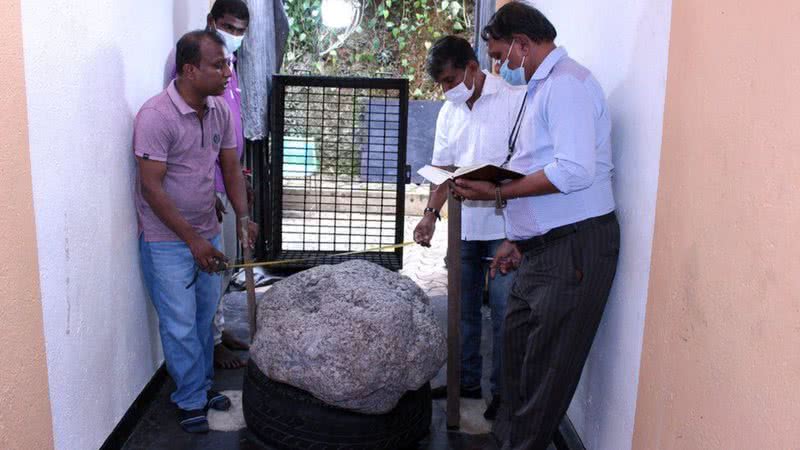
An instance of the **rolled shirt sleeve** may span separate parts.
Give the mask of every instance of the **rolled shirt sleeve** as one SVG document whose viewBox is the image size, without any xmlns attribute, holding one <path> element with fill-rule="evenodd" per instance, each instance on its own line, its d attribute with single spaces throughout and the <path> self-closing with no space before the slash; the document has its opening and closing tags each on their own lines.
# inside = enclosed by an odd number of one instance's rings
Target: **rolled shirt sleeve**
<svg viewBox="0 0 800 450">
<path fill-rule="evenodd" d="M 172 122 L 166 120 L 162 113 L 155 109 L 147 108 L 140 111 L 135 120 L 133 145 L 134 149 L 134 154 L 138 157 L 145 159 L 163 162 L 167 161 L 168 153 L 170 147 L 173 140 L 172 129 L 170 125 Z"/>
<path fill-rule="evenodd" d="M 551 183 L 564 194 L 585 189 L 592 185 L 595 176 L 596 160 L 595 107 L 591 94 L 582 81 L 573 76 L 562 76 L 553 80 L 546 106 L 546 118 L 554 149 L 554 161 L 544 166 L 544 173 Z"/>
</svg>

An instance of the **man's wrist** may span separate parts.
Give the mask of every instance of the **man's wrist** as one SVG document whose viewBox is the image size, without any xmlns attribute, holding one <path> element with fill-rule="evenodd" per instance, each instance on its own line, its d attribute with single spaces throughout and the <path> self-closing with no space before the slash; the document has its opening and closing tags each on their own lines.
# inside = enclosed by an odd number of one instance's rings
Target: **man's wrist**
<svg viewBox="0 0 800 450">
<path fill-rule="evenodd" d="M 205 239 L 197 233 L 193 231 L 192 232 L 184 241 L 188 247 L 192 248 L 196 246 L 197 244 Z"/>
<path fill-rule="evenodd" d="M 441 220 L 441 218 L 439 210 L 435 208 L 431 207 L 426 207 L 423 212 L 423 216 L 426 217 L 431 217 L 432 219 L 436 219 Z"/>
<path fill-rule="evenodd" d="M 495 208 L 498 209 L 502 209 L 506 207 L 507 206 L 507 202 L 503 196 L 502 193 L 502 185 L 497 184 L 499 185 L 496 185 L 494 190 L 495 196 Z"/>
</svg>

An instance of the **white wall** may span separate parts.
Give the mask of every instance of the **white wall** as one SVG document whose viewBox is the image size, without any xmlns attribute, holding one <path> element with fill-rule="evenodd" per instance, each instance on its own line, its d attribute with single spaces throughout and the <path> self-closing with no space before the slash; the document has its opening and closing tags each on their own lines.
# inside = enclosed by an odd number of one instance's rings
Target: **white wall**
<svg viewBox="0 0 800 450">
<path fill-rule="evenodd" d="M 622 234 L 622 249 L 614 287 L 580 385 L 568 412 L 588 449 L 621 450 L 630 448 L 633 433 L 638 379 L 651 255 L 664 104 L 671 9 L 671 0 L 536 0 L 530 2 L 541 9 L 555 25 L 558 32 L 557 43 L 566 47 L 571 56 L 592 70 L 604 88 L 612 114 L 613 124 L 612 136 L 615 167 L 615 191 Z"/>
<path fill-rule="evenodd" d="M 162 362 L 155 315 L 143 289 L 138 261 L 136 221 L 132 197 L 134 163 L 131 151 L 132 121 L 141 103 L 161 90 L 164 61 L 176 38 L 190 27 L 203 27 L 208 3 L 189 0 L 116 0 L 112 1 L 22 0 L 22 11 L 31 157 L 49 379 L 56 449 L 87 449 L 99 447 Z"/>
</svg>

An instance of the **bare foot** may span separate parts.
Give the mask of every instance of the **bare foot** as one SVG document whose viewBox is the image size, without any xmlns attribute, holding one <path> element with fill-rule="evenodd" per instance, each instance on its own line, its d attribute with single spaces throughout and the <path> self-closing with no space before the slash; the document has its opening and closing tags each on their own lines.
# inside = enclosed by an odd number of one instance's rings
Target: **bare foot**
<svg viewBox="0 0 800 450">
<path fill-rule="evenodd" d="M 237 339 L 235 336 L 224 330 L 222 332 L 221 339 L 222 343 L 229 349 L 234 350 L 249 350 L 249 345 Z"/>
<path fill-rule="evenodd" d="M 219 344 L 214 347 L 214 362 L 216 367 L 224 369 L 235 369 L 245 366 L 246 362 L 238 357 L 223 344 Z"/>
</svg>

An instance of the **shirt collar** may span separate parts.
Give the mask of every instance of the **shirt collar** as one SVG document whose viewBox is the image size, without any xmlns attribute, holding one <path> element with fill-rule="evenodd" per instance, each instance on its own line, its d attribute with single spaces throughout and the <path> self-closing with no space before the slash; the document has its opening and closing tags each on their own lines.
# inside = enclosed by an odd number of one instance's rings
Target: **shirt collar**
<svg viewBox="0 0 800 450">
<path fill-rule="evenodd" d="M 534 73 L 529 83 L 531 85 L 548 77 L 557 63 L 563 58 L 567 56 L 567 51 L 562 47 L 557 47 L 548 54 Z"/>
<path fill-rule="evenodd" d="M 481 92 L 481 96 L 485 95 L 491 95 L 497 93 L 499 89 L 498 83 L 500 82 L 500 78 L 486 70 L 482 70 L 482 73 L 486 76 L 483 87 Z"/>
<path fill-rule="evenodd" d="M 178 109 L 179 112 L 183 115 L 191 114 L 196 112 L 183 98 L 178 91 L 176 87 L 176 83 L 177 79 L 171 81 L 167 88 L 167 93 L 173 103 Z M 207 109 L 214 109 L 215 105 L 210 95 L 205 101 Z"/>
<path fill-rule="evenodd" d="M 486 70 L 480 71 L 486 76 L 483 87 L 482 86 L 481 94 L 476 103 L 486 96 L 493 95 L 499 92 L 500 87 L 499 84 L 503 82 L 499 77 L 493 74 Z M 465 102 L 457 106 L 469 111 L 470 109 Z M 475 106 L 473 104 L 473 109 Z"/>
</svg>

